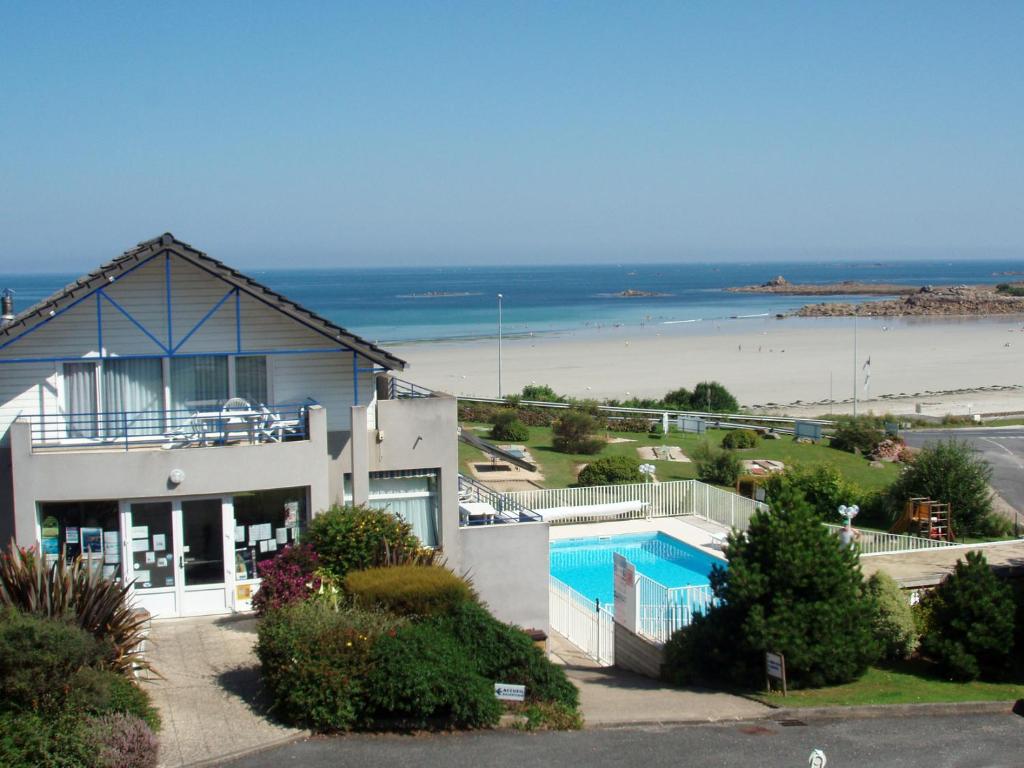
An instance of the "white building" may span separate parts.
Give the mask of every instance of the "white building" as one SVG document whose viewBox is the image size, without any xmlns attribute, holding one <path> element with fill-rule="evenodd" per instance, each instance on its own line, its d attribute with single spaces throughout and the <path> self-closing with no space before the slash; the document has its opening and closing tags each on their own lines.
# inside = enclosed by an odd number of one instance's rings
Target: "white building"
<svg viewBox="0 0 1024 768">
<path fill-rule="evenodd" d="M 396 379 L 405 362 L 167 234 L 139 245 L 17 316 L 5 318 L 0 338 L 0 538 L 38 546 L 49 555 L 84 553 L 109 575 L 134 581 L 135 600 L 158 617 L 181 616 L 245 610 L 258 583 L 254 565 L 295 539 L 304 522 L 332 504 L 353 501 L 388 507 L 410 522 L 423 543 L 441 548 L 452 569 L 471 572 L 478 590 L 500 617 L 528 626 L 547 628 L 547 534 L 545 524 L 460 526 L 456 400 Z"/>
</svg>

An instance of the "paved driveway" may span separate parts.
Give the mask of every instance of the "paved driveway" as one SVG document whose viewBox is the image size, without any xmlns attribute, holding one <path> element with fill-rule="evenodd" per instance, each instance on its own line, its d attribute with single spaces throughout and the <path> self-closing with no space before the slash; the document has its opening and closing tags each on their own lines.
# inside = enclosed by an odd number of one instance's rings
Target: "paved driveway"
<svg viewBox="0 0 1024 768">
<path fill-rule="evenodd" d="M 915 430 L 901 433 L 907 444 L 914 447 L 922 447 L 934 442 L 955 439 L 968 442 L 985 457 L 993 469 L 991 485 L 1003 499 L 1024 517 L 1024 427 L 997 427 L 990 428 Z"/>
</svg>

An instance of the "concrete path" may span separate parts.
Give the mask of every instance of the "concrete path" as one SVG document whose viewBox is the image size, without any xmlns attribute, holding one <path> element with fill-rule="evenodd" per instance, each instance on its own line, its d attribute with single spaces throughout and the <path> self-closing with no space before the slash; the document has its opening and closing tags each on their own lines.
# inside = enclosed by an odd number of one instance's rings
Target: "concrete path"
<svg viewBox="0 0 1024 768">
<path fill-rule="evenodd" d="M 956 562 L 965 558 L 968 551 L 982 551 L 989 565 L 997 569 L 1004 569 L 1012 573 L 1018 573 L 1024 570 L 1024 539 L 984 544 L 945 547 L 888 555 L 861 556 L 860 563 L 866 577 L 881 569 L 906 588 L 933 586 L 940 582 L 955 569 Z"/>
<path fill-rule="evenodd" d="M 551 661 L 561 664 L 570 680 L 579 687 L 581 707 L 586 727 L 597 727 L 757 719 L 768 715 L 772 710 L 764 705 L 738 696 L 694 688 L 673 688 L 651 679 L 612 667 L 600 667 L 557 633 L 551 632 Z"/>
<path fill-rule="evenodd" d="M 236 755 L 286 742 L 305 733 L 278 725 L 266 717 L 266 702 L 261 698 L 257 661 L 252 649 L 256 640 L 256 620 L 249 616 L 218 616 L 153 622 L 147 651 L 154 667 L 165 679 L 145 684 L 162 716 L 163 725 L 160 734 L 160 764 L 166 768 L 201 765 L 219 765 Z"/>
</svg>

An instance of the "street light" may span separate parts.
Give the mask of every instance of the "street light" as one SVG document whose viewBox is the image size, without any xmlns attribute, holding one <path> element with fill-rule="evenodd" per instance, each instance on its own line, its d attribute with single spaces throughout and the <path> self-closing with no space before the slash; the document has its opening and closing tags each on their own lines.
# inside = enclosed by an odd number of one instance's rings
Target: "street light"
<svg viewBox="0 0 1024 768">
<path fill-rule="evenodd" d="M 503 294 L 497 293 L 498 313 L 498 397 L 500 400 L 503 396 L 502 391 L 502 306 Z"/>
</svg>

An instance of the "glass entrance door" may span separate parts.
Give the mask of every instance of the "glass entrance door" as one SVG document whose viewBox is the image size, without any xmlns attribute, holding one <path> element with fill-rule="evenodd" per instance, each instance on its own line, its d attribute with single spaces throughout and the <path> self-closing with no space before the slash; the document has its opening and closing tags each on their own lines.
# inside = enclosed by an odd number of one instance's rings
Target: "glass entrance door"
<svg viewBox="0 0 1024 768">
<path fill-rule="evenodd" d="M 182 587 L 181 592 L 181 615 L 195 615 L 221 612 L 229 607 L 226 597 L 227 577 L 225 566 L 225 553 L 226 543 L 224 519 L 226 514 L 230 517 L 230 511 L 225 512 L 225 503 L 221 497 L 175 502 L 177 519 L 181 537 L 181 551 L 179 566 Z"/>
<path fill-rule="evenodd" d="M 180 579 L 178 573 L 176 535 L 174 528 L 174 502 L 167 501 L 122 503 L 121 508 L 125 558 L 125 575 L 128 582 L 133 583 L 136 604 L 147 609 L 155 617 L 176 616 L 181 612 L 178 592 Z"/>
</svg>

